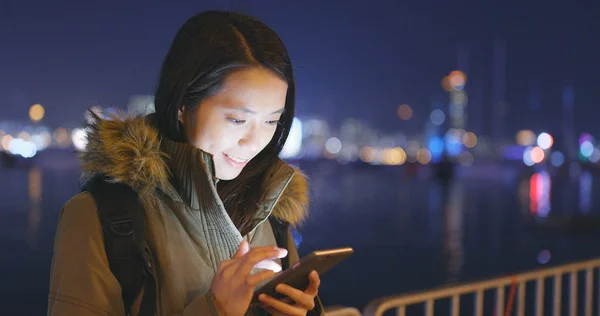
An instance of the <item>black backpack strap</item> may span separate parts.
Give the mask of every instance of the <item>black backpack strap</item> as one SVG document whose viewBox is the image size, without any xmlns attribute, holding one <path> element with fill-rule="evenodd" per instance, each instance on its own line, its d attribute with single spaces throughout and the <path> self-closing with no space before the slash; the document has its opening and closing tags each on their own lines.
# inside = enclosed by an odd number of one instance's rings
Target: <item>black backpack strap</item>
<svg viewBox="0 0 600 316">
<path fill-rule="evenodd" d="M 122 289 L 122 294 L 126 315 L 129 315 L 134 301 L 144 285 L 144 290 L 139 315 L 154 315 L 156 310 L 156 286 L 152 271 L 152 261 L 149 254 L 146 250 L 144 235 L 145 226 L 144 217 L 144 210 L 136 192 L 130 187 L 124 184 L 107 182 L 103 177 L 96 177 L 88 182 L 83 189 L 91 194 L 96 202 L 99 218 L 102 226 L 106 253 L 111 271 L 118 281 Z"/>
<path fill-rule="evenodd" d="M 288 233 L 289 224 L 288 224 L 277 219 L 273 216 L 269 216 L 269 221 L 278 247 L 288 249 L 289 242 Z M 289 266 L 289 256 L 287 256 L 281 259 L 282 270 L 286 270 Z"/>
</svg>

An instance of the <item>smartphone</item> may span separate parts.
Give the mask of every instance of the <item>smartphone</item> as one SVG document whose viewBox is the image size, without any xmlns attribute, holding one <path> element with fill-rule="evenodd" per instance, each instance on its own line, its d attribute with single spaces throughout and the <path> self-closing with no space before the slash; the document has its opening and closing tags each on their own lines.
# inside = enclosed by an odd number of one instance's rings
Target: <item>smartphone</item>
<svg viewBox="0 0 600 316">
<path fill-rule="evenodd" d="M 276 285 L 281 284 L 285 284 L 304 291 L 309 286 L 309 273 L 314 270 L 321 275 L 328 271 L 336 265 L 351 255 L 355 251 L 349 247 L 344 248 L 340 248 L 315 251 L 304 257 L 296 263 L 287 269 L 277 274 L 274 278 L 255 289 L 253 300 L 254 303 L 259 302 L 258 297 L 261 294 L 266 294 L 278 299 L 286 297 L 275 290 Z"/>
</svg>

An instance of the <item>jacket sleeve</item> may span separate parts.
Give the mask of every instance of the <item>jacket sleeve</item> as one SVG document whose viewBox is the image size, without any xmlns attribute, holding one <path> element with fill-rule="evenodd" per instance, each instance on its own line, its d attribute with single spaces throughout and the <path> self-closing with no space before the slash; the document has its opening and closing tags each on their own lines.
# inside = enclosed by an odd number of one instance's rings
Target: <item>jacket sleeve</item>
<svg viewBox="0 0 600 316">
<path fill-rule="evenodd" d="M 288 237 L 287 235 L 288 248 L 287 246 L 288 251 L 289 261 L 290 267 L 294 264 L 299 261 L 299 257 L 293 236 L 289 227 L 287 230 Z M 315 307 L 313 310 L 309 311 L 307 315 L 312 316 L 320 315 L 324 315 L 324 308 L 320 299 L 318 295 L 315 299 Z"/>
<path fill-rule="evenodd" d="M 92 196 L 86 192 L 75 196 L 65 204 L 61 212 L 57 229 L 54 246 L 54 255 L 52 261 L 50 288 L 48 299 L 48 315 L 106 316 L 124 316 L 125 312 L 119 283 L 110 270 L 105 250 L 102 229 L 97 213 L 97 208 Z M 183 311 L 183 316 L 194 315 L 218 315 L 211 293 L 206 293 L 195 298 Z M 132 309 L 133 315 L 137 314 L 141 295 L 134 303 Z"/>
<path fill-rule="evenodd" d="M 75 196 L 65 204 L 61 212 L 55 237 L 48 302 L 48 315 L 117 315 L 125 315 L 120 286 L 110 270 L 104 248 L 101 225 L 96 213 L 96 206 L 90 194 L 84 193 Z"/>
</svg>

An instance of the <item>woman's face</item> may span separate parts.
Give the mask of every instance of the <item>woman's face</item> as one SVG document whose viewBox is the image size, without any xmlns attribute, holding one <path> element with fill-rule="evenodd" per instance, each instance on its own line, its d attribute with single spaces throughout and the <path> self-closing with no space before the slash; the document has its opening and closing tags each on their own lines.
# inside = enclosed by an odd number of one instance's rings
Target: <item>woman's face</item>
<svg viewBox="0 0 600 316">
<path fill-rule="evenodd" d="M 180 120 L 183 124 L 189 143 L 202 150 L 213 155 L 216 177 L 222 180 L 230 180 L 236 178 L 251 159 L 261 152 L 271 140 L 274 134 L 285 105 L 287 90 L 287 83 L 271 71 L 261 68 L 245 68 L 231 74 L 226 78 L 222 90 L 201 102 L 196 109 L 189 111 L 184 108 L 180 113 Z"/>
</svg>

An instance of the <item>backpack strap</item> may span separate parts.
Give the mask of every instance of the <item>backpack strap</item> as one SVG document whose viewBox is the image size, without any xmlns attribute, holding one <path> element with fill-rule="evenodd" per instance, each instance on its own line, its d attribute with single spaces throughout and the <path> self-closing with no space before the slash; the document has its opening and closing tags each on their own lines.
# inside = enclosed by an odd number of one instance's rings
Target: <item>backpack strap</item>
<svg viewBox="0 0 600 316">
<path fill-rule="evenodd" d="M 144 215 L 144 209 L 138 198 L 138 194 L 130 187 L 124 184 L 107 182 L 103 177 L 98 176 L 88 182 L 82 191 L 88 191 L 93 197 L 96 203 L 99 217 L 102 226 L 106 253 L 111 271 L 121 286 L 123 299 L 126 315 L 130 315 L 132 304 L 144 286 L 144 290 L 139 315 L 154 315 L 156 310 L 156 286 L 152 271 L 152 261 L 145 245 L 144 232 L 145 228 Z"/>
</svg>

